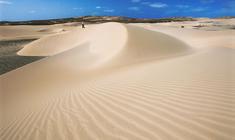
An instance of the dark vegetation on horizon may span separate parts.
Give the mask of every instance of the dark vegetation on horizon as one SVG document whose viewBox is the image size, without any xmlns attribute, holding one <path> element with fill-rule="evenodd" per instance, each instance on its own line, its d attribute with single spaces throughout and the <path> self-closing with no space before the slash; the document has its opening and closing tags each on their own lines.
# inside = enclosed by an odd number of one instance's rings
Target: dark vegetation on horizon
<svg viewBox="0 0 235 140">
<path fill-rule="evenodd" d="M 83 21 L 89 24 L 100 23 L 111 22 L 130 23 L 158 23 L 165 22 L 184 21 L 192 21 L 196 20 L 194 18 L 184 17 L 163 18 L 156 19 L 142 18 L 133 18 L 117 16 L 85 16 L 81 17 L 67 18 L 56 19 L 40 20 L 22 21 L 0 21 L 0 25 L 49 25 L 66 23 L 71 22 L 81 22 Z"/>
</svg>

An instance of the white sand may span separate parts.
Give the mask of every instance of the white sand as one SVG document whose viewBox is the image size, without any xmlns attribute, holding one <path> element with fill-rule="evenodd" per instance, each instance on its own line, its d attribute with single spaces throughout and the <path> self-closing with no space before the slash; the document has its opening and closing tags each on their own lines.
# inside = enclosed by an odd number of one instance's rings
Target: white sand
<svg viewBox="0 0 235 140">
<path fill-rule="evenodd" d="M 19 55 L 49 55 L 49 57 L 0 76 L 3 109 L 0 113 L 4 115 L 0 127 L 0 138 L 7 140 L 66 140 L 89 140 L 99 139 L 106 140 L 120 139 L 131 140 L 159 139 L 170 140 L 200 140 L 204 139 L 217 140 L 234 140 L 235 122 L 235 60 L 235 54 L 233 37 L 234 31 L 225 31 L 213 33 L 209 31 L 197 31 L 190 29 L 182 29 L 163 26 L 158 26 L 150 24 L 124 25 L 116 23 L 107 23 L 89 27 L 84 30 L 78 29 L 64 33 L 46 36 L 30 44 L 20 51 Z"/>
<path fill-rule="evenodd" d="M 35 25 L 29 26 L 29 25 L 11 26 L 0 26 L 0 41 L 3 40 L 12 40 L 23 39 L 40 38 L 46 35 L 51 34 L 58 33 L 70 30 L 72 30 L 77 27 L 73 26 L 66 26 L 66 24 L 58 24 L 56 25 Z"/>
</svg>

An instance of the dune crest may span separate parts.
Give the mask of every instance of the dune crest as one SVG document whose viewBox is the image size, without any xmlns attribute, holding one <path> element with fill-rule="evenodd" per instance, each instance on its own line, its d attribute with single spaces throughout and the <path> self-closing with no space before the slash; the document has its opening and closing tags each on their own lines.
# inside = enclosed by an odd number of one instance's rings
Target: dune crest
<svg viewBox="0 0 235 140">
<path fill-rule="evenodd" d="M 72 31 L 50 35 L 44 37 L 25 46 L 22 50 L 18 52 L 19 55 L 26 56 L 51 56 L 66 51 L 75 47 L 78 47 L 84 44 L 88 44 L 90 45 L 89 50 L 89 52 L 94 53 L 102 53 L 105 51 L 109 51 L 110 54 L 113 49 L 116 51 L 120 45 L 121 46 L 122 46 L 127 38 L 126 28 L 122 25 L 117 23 L 105 23 L 107 24 L 103 24 L 89 27 L 85 29 L 81 29 L 80 27 Z M 109 43 L 114 43 L 114 46 L 106 47 L 108 45 L 112 45 Z M 108 31 L 112 30 L 112 32 Z M 93 46 L 95 45 L 96 47 Z"/>
<path fill-rule="evenodd" d="M 106 23 L 89 27 L 85 29 L 76 28 L 76 30 L 47 36 L 42 38 L 27 45 L 21 50 L 17 54 L 24 56 L 50 56 L 57 55 L 60 53 L 70 53 L 66 56 L 77 56 L 77 60 L 82 64 L 85 62 L 90 64 L 88 65 L 98 65 L 102 62 L 112 61 L 112 65 L 120 65 L 135 62 L 142 60 L 158 58 L 173 56 L 179 54 L 184 53 L 191 49 L 188 45 L 177 39 L 169 36 L 162 33 L 152 31 L 130 25 L 125 25 L 118 23 Z M 83 62 L 80 61 L 82 58 Z"/>
</svg>

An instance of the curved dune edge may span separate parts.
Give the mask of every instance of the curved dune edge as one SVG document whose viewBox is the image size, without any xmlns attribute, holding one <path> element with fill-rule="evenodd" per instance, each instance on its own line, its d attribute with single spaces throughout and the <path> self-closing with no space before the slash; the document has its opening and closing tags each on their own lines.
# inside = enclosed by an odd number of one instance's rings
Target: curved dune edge
<svg viewBox="0 0 235 140">
<path fill-rule="evenodd" d="M 121 24 L 113 23 L 105 23 L 107 24 L 97 25 L 99 27 L 90 27 L 86 29 L 82 29 L 78 28 L 72 31 L 68 31 L 63 33 L 59 33 L 54 35 L 50 35 L 42 38 L 27 45 L 21 50 L 17 53 L 18 55 L 27 56 L 51 56 L 68 50 L 81 45 L 82 44 L 91 44 L 91 46 L 95 44 L 97 47 L 99 51 L 94 53 L 104 53 L 100 51 L 111 51 L 112 48 L 101 48 L 106 45 L 104 45 L 105 42 L 108 46 L 112 41 L 114 46 L 115 47 L 122 46 L 122 45 L 127 37 L 125 28 Z M 93 47 L 90 47 L 90 52 L 95 51 Z M 113 31 L 112 33 L 108 32 L 111 28 Z M 114 48 L 117 49 L 119 48 Z"/>
<path fill-rule="evenodd" d="M 165 140 L 178 139 L 182 140 L 233 139 L 234 135 L 235 109 L 234 94 L 235 73 L 231 70 L 235 69 L 235 65 L 234 61 L 229 61 L 235 59 L 234 50 L 226 48 L 214 48 L 181 57 L 177 57 L 164 61 L 148 61 L 151 60 L 159 60 L 159 58 L 184 53 L 192 48 L 174 38 L 168 36 L 164 34 L 158 33 L 127 25 L 124 32 L 128 38 L 124 37 L 124 43 L 113 48 L 111 55 L 107 55 L 107 51 L 90 51 L 90 43 L 84 42 L 75 47 L 21 68 L 1 76 L 0 79 L 4 110 L 2 112 L 4 121 L 0 122 L 0 139 L 9 140 L 17 139 L 18 140 L 46 139 L 50 140 L 61 139 L 78 140 L 76 139 L 89 140 L 97 139 L 150 140 L 162 139 Z M 113 68 L 123 65 L 127 66 L 119 69 Z M 142 62 L 137 65 L 128 65 L 137 62 Z M 100 44 L 101 47 L 107 47 Z"/>
<path fill-rule="evenodd" d="M 72 56 L 77 56 L 72 58 L 77 60 L 76 64 L 83 68 L 104 66 L 103 65 L 105 61 L 107 63 L 104 65 L 112 65 L 117 66 L 125 64 L 129 64 L 152 59 L 166 58 L 168 57 L 185 54 L 193 50 L 188 45 L 177 39 L 167 35 L 161 33 L 148 30 L 142 28 L 129 25 L 125 25 L 118 23 L 106 23 L 86 28 L 88 29 L 81 29 L 79 28 L 73 31 L 48 36 L 33 42 L 27 45 L 21 50 L 18 53 L 18 55 L 27 56 L 49 56 L 58 55 L 61 53 L 68 53 L 66 54 L 60 54 L 64 57 L 68 58 Z"/>
</svg>

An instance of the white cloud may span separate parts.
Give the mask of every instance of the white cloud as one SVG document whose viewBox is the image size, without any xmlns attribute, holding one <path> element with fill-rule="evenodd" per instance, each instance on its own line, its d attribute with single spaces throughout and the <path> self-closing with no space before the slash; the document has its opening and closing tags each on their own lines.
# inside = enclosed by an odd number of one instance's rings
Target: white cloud
<svg viewBox="0 0 235 140">
<path fill-rule="evenodd" d="M 142 0 L 130 0 L 134 3 L 137 3 L 141 1 Z"/>
<path fill-rule="evenodd" d="M 8 5 L 13 4 L 12 2 L 8 1 L 0 0 L 0 4 L 4 4 Z"/>
<path fill-rule="evenodd" d="M 115 11 L 114 9 L 108 9 L 103 11 L 106 12 L 111 13 Z"/>
<path fill-rule="evenodd" d="M 144 1 L 140 3 L 143 5 L 144 5 L 154 8 L 164 8 L 169 6 L 165 3 L 158 2 L 152 3 L 148 1 Z"/>
<path fill-rule="evenodd" d="M 101 9 L 103 7 L 99 6 L 96 6 L 96 9 Z"/>
<path fill-rule="evenodd" d="M 139 11 L 141 9 L 138 7 L 130 7 L 127 9 L 135 11 Z"/>
<path fill-rule="evenodd" d="M 167 4 L 163 3 L 153 3 L 149 4 L 150 7 L 157 8 L 163 8 L 169 6 Z"/>
</svg>

